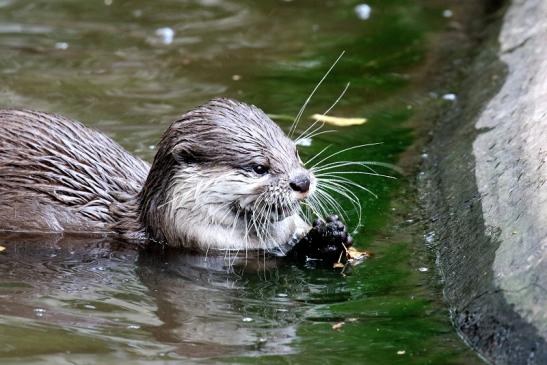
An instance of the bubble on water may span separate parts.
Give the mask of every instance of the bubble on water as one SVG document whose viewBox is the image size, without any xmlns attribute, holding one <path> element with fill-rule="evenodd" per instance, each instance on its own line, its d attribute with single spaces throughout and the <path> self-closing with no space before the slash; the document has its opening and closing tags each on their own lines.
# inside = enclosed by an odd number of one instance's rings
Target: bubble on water
<svg viewBox="0 0 547 365">
<path fill-rule="evenodd" d="M 87 304 L 83 306 L 85 307 L 84 308 L 93 310 L 97 308 L 96 307 L 92 305 Z"/>
<path fill-rule="evenodd" d="M 358 18 L 362 20 L 368 20 L 370 17 L 372 8 L 367 4 L 360 4 L 354 7 L 356 13 Z"/>
<path fill-rule="evenodd" d="M 242 318 L 242 321 L 245 322 L 252 322 L 253 320 L 253 319 L 249 317 L 246 317 Z"/>
<path fill-rule="evenodd" d="M 46 312 L 46 310 L 42 308 L 35 308 L 34 311 L 35 315 L 39 317 L 43 317 Z"/>
<path fill-rule="evenodd" d="M 170 44 L 172 43 L 174 38 L 175 32 L 172 28 L 168 27 L 164 27 L 156 29 L 155 34 L 159 37 L 160 37 L 162 42 L 165 44 Z"/>
<path fill-rule="evenodd" d="M 421 272 L 428 272 L 429 270 L 429 268 L 425 267 L 422 267 L 418 268 L 418 271 Z"/>
<path fill-rule="evenodd" d="M 442 14 L 444 18 L 449 18 L 453 16 L 453 12 L 449 9 L 445 9 L 447 10 L 444 10 Z"/>
<path fill-rule="evenodd" d="M 66 42 L 59 42 L 55 43 L 55 49 L 65 50 L 69 48 L 69 44 Z"/>
<path fill-rule="evenodd" d="M 277 296 L 280 297 L 286 297 L 289 295 L 285 293 L 278 293 Z"/>
<path fill-rule="evenodd" d="M 126 327 L 129 329 L 140 329 L 141 327 L 140 325 L 132 324 L 131 324 Z"/>
<path fill-rule="evenodd" d="M 442 96 L 442 99 L 448 101 L 456 101 L 457 99 L 457 98 L 456 94 L 451 93 L 447 93 Z"/>
</svg>

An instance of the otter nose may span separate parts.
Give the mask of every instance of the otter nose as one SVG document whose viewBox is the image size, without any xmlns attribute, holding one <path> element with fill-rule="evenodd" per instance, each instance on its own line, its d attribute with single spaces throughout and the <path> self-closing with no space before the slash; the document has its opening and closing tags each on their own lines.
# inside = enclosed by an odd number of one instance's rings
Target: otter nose
<svg viewBox="0 0 547 365">
<path fill-rule="evenodd" d="M 289 184 L 291 188 L 295 191 L 302 193 L 306 193 L 309 189 L 310 185 L 310 180 L 308 176 L 304 175 L 299 175 L 292 179 Z"/>
</svg>

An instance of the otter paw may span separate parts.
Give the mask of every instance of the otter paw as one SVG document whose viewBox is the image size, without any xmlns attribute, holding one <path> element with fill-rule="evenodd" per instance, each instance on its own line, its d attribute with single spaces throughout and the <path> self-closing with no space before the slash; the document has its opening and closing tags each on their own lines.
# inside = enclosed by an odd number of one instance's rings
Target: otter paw
<svg viewBox="0 0 547 365">
<path fill-rule="evenodd" d="M 336 262 L 345 263 L 347 260 L 346 250 L 352 245 L 352 237 L 348 234 L 346 226 L 336 215 L 328 216 L 325 221 L 319 219 L 313 222 L 312 228 L 308 233 L 295 247 L 297 256 L 300 260 L 311 261 L 318 261 L 323 265 L 330 267 Z"/>
</svg>

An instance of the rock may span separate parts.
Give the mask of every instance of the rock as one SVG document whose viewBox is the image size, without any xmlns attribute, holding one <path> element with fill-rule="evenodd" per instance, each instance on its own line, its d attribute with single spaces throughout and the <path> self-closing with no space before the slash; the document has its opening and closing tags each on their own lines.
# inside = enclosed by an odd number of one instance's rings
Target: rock
<svg viewBox="0 0 547 365">
<path fill-rule="evenodd" d="M 547 364 L 547 223 L 547 101 L 547 3 L 543 0 L 515 0 L 510 5 L 503 19 L 498 39 L 498 49 L 493 45 L 484 49 L 476 59 L 462 88 L 465 95 L 458 94 L 458 105 L 439 123 L 428 151 L 430 157 L 425 162 L 425 177 L 422 188 L 429 213 L 437 218 L 432 224 L 438 249 L 439 263 L 445 285 L 445 296 L 451 308 L 455 325 L 468 342 L 486 358 L 496 364 Z"/>
</svg>

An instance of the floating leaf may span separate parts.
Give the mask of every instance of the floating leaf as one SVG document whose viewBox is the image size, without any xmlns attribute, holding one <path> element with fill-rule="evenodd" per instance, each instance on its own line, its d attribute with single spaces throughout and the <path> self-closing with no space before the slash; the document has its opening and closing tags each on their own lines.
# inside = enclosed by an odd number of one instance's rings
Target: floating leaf
<svg viewBox="0 0 547 365">
<path fill-rule="evenodd" d="M 349 247 L 351 248 L 347 249 L 347 253 L 350 259 L 358 260 L 362 260 L 363 259 L 371 256 L 370 252 L 366 251 L 360 251 L 354 248 L 355 247 Z"/>
<path fill-rule="evenodd" d="M 337 331 L 341 329 L 345 323 L 346 322 L 339 322 L 337 323 L 333 325 L 332 324 L 332 329 Z"/>
<path fill-rule="evenodd" d="M 367 118 L 346 118 L 330 116 L 319 114 L 314 114 L 311 118 L 316 120 L 322 122 L 333 125 L 343 127 L 348 126 L 361 125 L 367 122 Z"/>
</svg>

